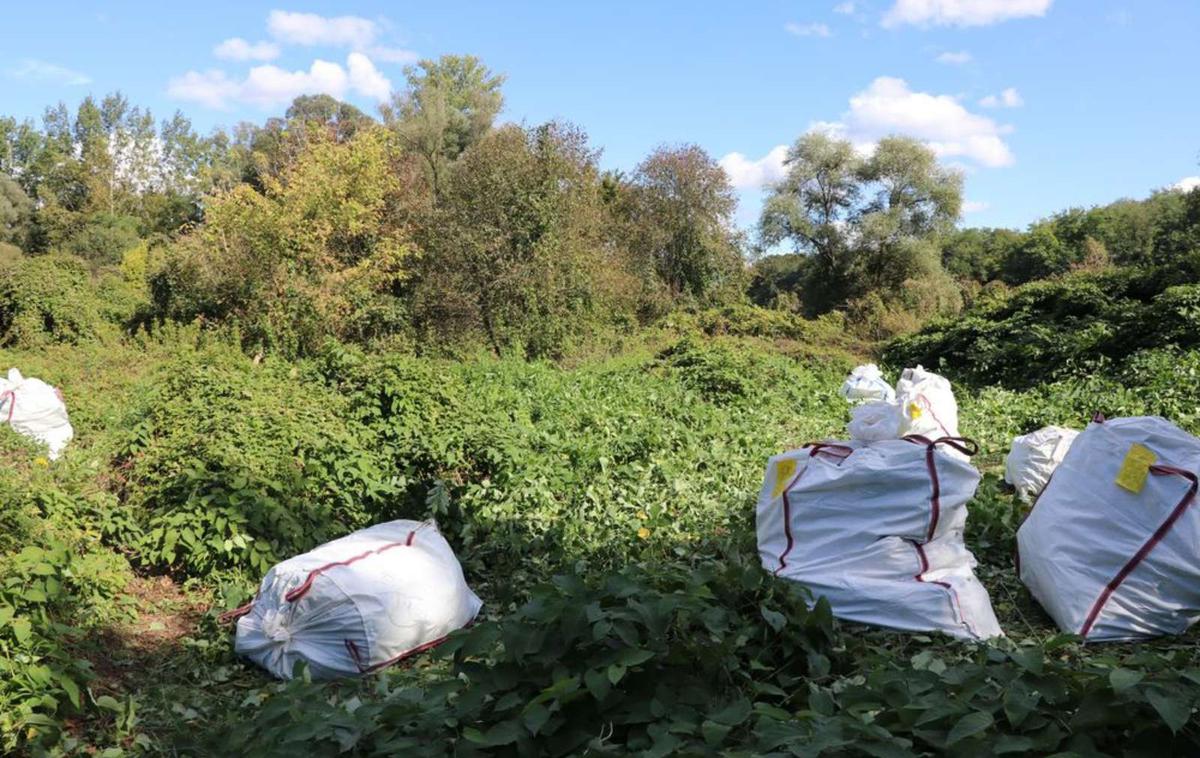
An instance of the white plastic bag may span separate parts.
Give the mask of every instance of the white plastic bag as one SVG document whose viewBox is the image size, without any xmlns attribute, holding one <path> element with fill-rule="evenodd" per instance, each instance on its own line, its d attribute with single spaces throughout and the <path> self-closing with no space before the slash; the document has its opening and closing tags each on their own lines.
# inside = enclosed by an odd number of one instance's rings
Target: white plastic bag
<svg viewBox="0 0 1200 758">
<path fill-rule="evenodd" d="M 896 398 L 903 417 L 899 436 L 920 435 L 932 440 L 942 437 L 959 437 L 957 404 L 949 381 L 936 373 L 927 371 L 919 366 L 904 370 L 896 386 Z"/>
<path fill-rule="evenodd" d="M 851 420 L 848 425 L 848 433 L 852 440 L 863 442 L 871 442 L 886 439 L 896 439 L 900 436 L 899 432 L 903 419 L 898 405 L 892 402 L 882 401 L 874 401 L 861 404 L 851 409 Z"/>
<path fill-rule="evenodd" d="M 1005 466 L 1005 481 L 1014 487 L 1021 498 L 1027 502 L 1036 498 L 1042 491 L 1057 467 L 1063 460 L 1079 432 L 1065 427 L 1048 426 L 1034 432 L 1014 438 Z"/>
<path fill-rule="evenodd" d="M 876 364 L 871 363 L 855 367 L 840 388 L 840 394 L 850 402 L 865 401 L 885 401 L 890 402 L 895 399 L 895 392 L 884 378 L 880 370 Z"/>
<path fill-rule="evenodd" d="M 959 440 L 925 443 L 891 438 L 871 443 L 820 443 L 770 458 L 758 503 L 756 518 L 759 553 L 764 569 L 807 586 L 815 597 L 826 596 L 838 618 L 910 631 L 940 631 L 963 639 L 983 639 L 1002 635 L 985 589 L 973 574 L 975 560 L 963 542 L 967 505 L 981 477 L 965 458 L 969 449 Z M 961 446 L 960 456 L 949 455 L 944 448 Z"/>
<path fill-rule="evenodd" d="M 8 422 L 14 431 L 34 439 L 48 447 L 48 457 L 52 460 L 57 458 L 73 436 L 73 431 L 61 393 L 55 388 L 39 379 L 23 377 L 18 369 L 10 368 L 6 379 L 0 381 L 0 419 Z"/>
<path fill-rule="evenodd" d="M 1129 640 L 1183 632 L 1200 617 L 1200 562 L 1196 558 L 1200 539 L 1200 512 L 1194 502 L 1200 465 L 1200 440 L 1159 417 L 1135 417 L 1093 422 L 1077 437 L 1018 532 L 1019 577 L 1063 631 L 1077 634 L 1089 641 Z M 1137 444 L 1152 452 L 1155 464 L 1137 466 Z M 1134 490 L 1118 485 L 1118 476 Z"/>
<path fill-rule="evenodd" d="M 468 586 L 453 551 L 433 522 L 398 520 L 361 530 L 278 564 L 268 572 L 254 601 L 239 611 L 235 649 L 280 678 L 292 678 L 295 663 L 308 662 L 313 678 L 322 679 L 359 675 L 373 671 L 440 643 L 447 635 L 473 621 L 482 603 Z"/>
</svg>

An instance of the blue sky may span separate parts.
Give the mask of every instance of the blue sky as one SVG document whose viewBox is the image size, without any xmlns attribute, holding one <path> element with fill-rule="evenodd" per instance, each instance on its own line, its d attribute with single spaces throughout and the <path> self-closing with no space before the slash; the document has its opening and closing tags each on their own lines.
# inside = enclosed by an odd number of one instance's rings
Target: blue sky
<svg viewBox="0 0 1200 758">
<path fill-rule="evenodd" d="M 1200 3 L 1183 0 L 798 0 L 708 7 L 694 2 L 611 2 L 601 3 L 297 3 L 25 2 L 8 9 L 0 53 L 0 114 L 38 118 L 46 105 L 118 89 L 162 118 L 181 108 L 201 130 L 280 114 L 294 93 L 326 90 L 373 112 L 390 87 L 401 86 L 405 61 L 448 53 L 472 53 L 507 78 L 505 119 L 533 123 L 560 117 L 585 127 L 607 167 L 629 169 L 657 145 L 694 141 L 722 161 L 740 189 L 739 222 L 751 226 L 758 213 L 762 184 L 779 175 L 782 147 L 813 127 L 830 130 L 869 150 L 871 142 L 887 133 L 908 133 L 924 140 L 966 173 L 967 225 L 1021 226 L 1058 210 L 1136 196 L 1200 175 L 1200 80 L 1196 76 L 1195 52 L 1200 33 Z"/>
</svg>

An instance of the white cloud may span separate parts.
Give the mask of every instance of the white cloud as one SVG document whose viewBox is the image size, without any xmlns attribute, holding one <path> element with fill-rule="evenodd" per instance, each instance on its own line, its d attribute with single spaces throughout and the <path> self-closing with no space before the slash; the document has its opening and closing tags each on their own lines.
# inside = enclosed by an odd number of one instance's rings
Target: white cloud
<svg viewBox="0 0 1200 758">
<path fill-rule="evenodd" d="M 199 103 L 210 108 L 221 109 L 227 108 L 229 101 L 237 99 L 239 88 L 238 83 L 228 78 L 224 71 L 211 69 L 203 72 L 189 71 L 184 75 L 172 78 L 168 83 L 167 93 L 172 98 Z"/>
<path fill-rule="evenodd" d="M 833 8 L 833 12 L 844 15 L 852 15 L 856 9 L 856 4 L 851 0 L 849 1 L 840 3 Z"/>
<path fill-rule="evenodd" d="M 9 69 L 6 73 L 9 78 L 49 84 L 79 86 L 91 83 L 91 78 L 87 75 L 59 65 L 36 59 L 24 59 L 15 68 Z"/>
<path fill-rule="evenodd" d="M 1190 176 L 1182 179 L 1171 186 L 1170 189 L 1185 193 L 1200 188 L 1200 176 Z"/>
<path fill-rule="evenodd" d="M 375 59 L 387 63 L 404 64 L 417 62 L 419 55 L 415 52 L 410 50 L 377 45 L 372 47 L 367 51 L 369 55 Z"/>
<path fill-rule="evenodd" d="M 991 108 L 1013 108 L 1022 106 L 1024 103 L 1023 99 L 1015 88 L 1010 87 L 1005 89 L 998 95 L 989 95 L 981 99 L 979 103 L 982 107 Z"/>
<path fill-rule="evenodd" d="M 265 41 L 250 43 L 239 36 L 225 40 L 213 49 L 214 55 L 218 58 L 238 61 L 255 60 L 265 61 L 277 58 L 281 51 L 277 44 Z"/>
<path fill-rule="evenodd" d="M 357 52 L 353 52 L 348 55 L 347 62 L 350 88 L 363 95 L 381 101 L 387 100 L 392 90 L 391 82 L 377 69 L 366 55 Z"/>
<path fill-rule="evenodd" d="M 372 20 L 355 16 L 326 17 L 310 13 L 301 13 L 273 10 L 268 17 L 268 32 L 280 42 L 309 46 L 346 46 L 358 49 L 367 47 L 374 43 L 379 30 L 378 24 Z"/>
<path fill-rule="evenodd" d="M 897 0 L 881 21 L 884 27 L 892 27 L 909 24 L 925 27 L 932 26 L 985 26 L 1016 18 L 1044 16 L 1054 0 Z"/>
<path fill-rule="evenodd" d="M 390 81 L 379 72 L 367 56 L 361 53 L 351 53 L 347 59 L 347 69 L 336 63 L 318 59 L 313 62 L 308 70 L 289 71 L 274 65 L 254 66 L 243 80 L 231 79 L 224 71 L 213 69 L 204 72 L 190 71 L 180 77 L 172 78 L 168 85 L 168 95 L 177 99 L 196 102 L 211 108 L 224 109 L 238 102 L 268 108 L 286 104 L 301 94 L 328 94 L 339 99 L 351 92 L 378 100 L 386 99 L 391 89 Z"/>
<path fill-rule="evenodd" d="M 990 207 L 990 204 L 986 202 L 966 200 L 962 205 L 962 211 L 967 214 L 977 213 L 986 210 Z"/>
<path fill-rule="evenodd" d="M 963 65 L 972 61 L 972 55 L 966 51 L 946 51 L 937 56 L 936 60 L 940 63 L 950 65 Z"/>
<path fill-rule="evenodd" d="M 405 64 L 415 62 L 419 56 L 411 50 L 379 44 L 378 39 L 384 30 L 385 25 L 367 18 L 352 16 L 326 17 L 310 13 L 298 13 L 276 10 L 270 12 L 267 23 L 268 31 L 272 37 L 282 43 L 309 46 L 347 47 L 357 52 L 365 53 L 375 60 L 387 63 Z"/>
<path fill-rule="evenodd" d="M 731 152 L 720 159 L 719 164 L 727 173 L 733 186 L 739 189 L 757 189 L 764 188 L 781 180 L 786 174 L 785 161 L 788 149 L 787 145 L 778 145 L 770 150 L 766 155 L 757 160 L 752 160 L 740 152 Z"/>
<path fill-rule="evenodd" d="M 803 37 L 811 36 L 822 37 L 829 37 L 833 35 L 827 24 L 819 23 L 800 24 L 792 22 L 787 22 L 784 27 L 787 32 L 793 35 Z"/>
<path fill-rule="evenodd" d="M 1015 158 L 1002 136 L 1011 131 L 1011 127 L 998 124 L 990 118 L 969 111 L 953 96 L 913 91 L 904 80 L 891 77 L 878 77 L 864 90 L 851 97 L 849 110 L 838 121 L 818 121 L 810 124 L 808 132 L 821 132 L 850 142 L 857 153 L 865 157 L 872 154 L 879 139 L 891 135 L 910 136 L 923 142 L 948 166 L 972 172 L 975 166 L 998 167 L 1011 165 Z M 727 153 L 719 162 L 729 175 L 734 186 L 741 189 L 766 187 L 784 176 L 787 147 L 781 144 L 756 161 L 738 152 Z"/>
<path fill-rule="evenodd" d="M 970 112 L 954 96 L 912 91 L 904 80 L 892 77 L 878 77 L 863 91 L 851 97 L 850 108 L 839 122 L 819 124 L 814 127 L 833 131 L 861 146 L 893 134 L 910 136 L 922 141 L 941 158 L 965 158 L 987 167 L 1011 166 L 1015 157 L 1001 136 L 1011 131 L 1011 127 L 1000 125 L 988 117 Z"/>
</svg>

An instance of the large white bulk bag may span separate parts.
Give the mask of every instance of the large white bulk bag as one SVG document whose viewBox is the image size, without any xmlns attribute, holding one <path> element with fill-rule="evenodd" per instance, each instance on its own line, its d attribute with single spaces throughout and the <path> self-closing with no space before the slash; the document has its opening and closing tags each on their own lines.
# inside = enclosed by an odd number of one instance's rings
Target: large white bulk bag
<svg viewBox="0 0 1200 758">
<path fill-rule="evenodd" d="M 871 363 L 855 367 L 840 388 L 840 394 L 850 402 L 865 401 L 895 401 L 895 391 L 883 377 L 882 373 L 876 364 Z"/>
<path fill-rule="evenodd" d="M 965 440 L 912 438 L 848 443 L 816 443 L 773 457 L 769 461 L 757 508 L 757 539 L 764 569 L 807 586 L 815 597 L 825 596 L 839 618 L 902 630 L 943 632 L 963 639 L 982 639 L 1002 635 L 987 593 L 972 572 L 976 560 L 962 542 L 968 501 L 974 494 L 981 475 L 967 460 L 973 446 Z M 956 455 L 947 454 L 946 448 L 956 449 Z"/>
<path fill-rule="evenodd" d="M 0 380 L 0 419 L 8 422 L 14 431 L 38 441 L 48 447 L 48 457 L 53 460 L 57 458 L 73 436 L 73 431 L 61 393 L 55 388 L 39 379 L 23 377 L 18 369 L 10 368 L 6 379 Z"/>
<path fill-rule="evenodd" d="M 901 436 L 899 432 L 903 419 L 898 405 L 893 402 L 883 401 L 871 401 L 855 406 L 851 411 L 851 418 L 847 430 L 852 440 L 863 442 L 871 442 L 886 439 L 896 439 Z"/>
<path fill-rule="evenodd" d="M 1181 633 L 1200 617 L 1200 513 L 1194 505 L 1200 461 L 1200 440 L 1159 417 L 1135 417 L 1092 422 L 1076 439 L 1018 532 L 1019 577 L 1064 632 L 1075 633 L 1090 641 L 1125 640 Z"/>
<path fill-rule="evenodd" d="M 482 603 L 468 586 L 453 551 L 432 522 L 397 520 L 361 530 L 278 564 L 268 572 L 253 603 L 233 613 L 238 616 L 235 649 L 280 678 L 292 678 L 295 663 L 306 661 L 314 678 L 325 679 L 365 674 L 427 649 L 474 620 Z"/>
<path fill-rule="evenodd" d="M 896 386 L 896 399 L 903 417 L 899 436 L 920 435 L 933 439 L 959 436 L 957 404 L 949 381 L 936 373 L 927 371 L 919 366 L 904 370 Z"/>
<path fill-rule="evenodd" d="M 1005 463 L 1005 481 L 1014 487 L 1021 498 L 1027 502 L 1037 497 L 1042 491 L 1053 473 L 1064 458 L 1078 434 L 1077 430 L 1056 426 L 1047 426 L 1031 433 L 1015 437 Z"/>
</svg>

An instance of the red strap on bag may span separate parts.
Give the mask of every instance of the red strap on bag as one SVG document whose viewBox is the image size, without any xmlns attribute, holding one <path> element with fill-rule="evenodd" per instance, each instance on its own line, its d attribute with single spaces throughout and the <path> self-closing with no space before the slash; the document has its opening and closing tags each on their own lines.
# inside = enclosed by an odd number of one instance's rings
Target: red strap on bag
<svg viewBox="0 0 1200 758">
<path fill-rule="evenodd" d="M 784 510 L 783 516 L 786 541 L 785 549 L 779 558 L 780 564 L 773 573 L 777 576 L 786 566 L 786 559 L 794 546 L 794 537 L 791 530 L 790 520 L 791 506 L 788 494 L 808 468 L 804 467 L 783 490 L 782 495 Z M 855 451 L 851 447 L 837 443 L 825 442 L 809 442 L 802 446 L 801 450 L 809 450 L 809 457 L 815 457 L 820 453 L 837 459 L 841 463 Z"/>
<path fill-rule="evenodd" d="M 405 541 L 388 543 L 379 548 L 363 552 L 348 559 L 328 563 L 310 571 L 302 584 L 294 588 L 284 595 L 284 599 L 289 602 L 294 602 L 300 599 L 310 590 L 315 579 L 327 570 L 337 567 L 347 566 L 361 560 L 397 547 L 412 546 L 416 530 L 409 532 Z"/>
<path fill-rule="evenodd" d="M 978 445 L 975 441 L 961 437 L 942 437 L 932 441 L 921 435 L 908 435 L 902 439 L 917 444 L 923 444 L 926 448 L 926 466 L 931 478 L 932 491 L 930 500 L 931 514 L 929 526 L 926 536 L 926 541 L 933 539 L 940 517 L 940 484 L 935 461 L 935 450 L 940 445 L 946 445 L 955 449 L 968 456 L 972 456 L 978 453 Z"/>
<path fill-rule="evenodd" d="M 1097 598 L 1080 629 L 1079 635 L 1086 639 L 1106 604 L 1113 594 L 1137 567 L 1163 539 L 1195 499 L 1198 488 L 1198 479 L 1195 473 L 1169 465 L 1151 465 L 1149 471 L 1156 475 L 1172 475 L 1179 476 L 1190 482 L 1190 486 L 1182 498 L 1151 536 L 1108 583 Z"/>
<path fill-rule="evenodd" d="M 15 405 L 15 395 L 13 390 L 8 390 L 0 394 L 0 406 L 4 405 L 7 401 L 8 407 L 6 422 L 11 422 Z"/>
</svg>

